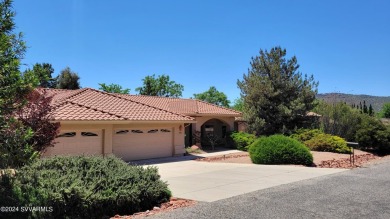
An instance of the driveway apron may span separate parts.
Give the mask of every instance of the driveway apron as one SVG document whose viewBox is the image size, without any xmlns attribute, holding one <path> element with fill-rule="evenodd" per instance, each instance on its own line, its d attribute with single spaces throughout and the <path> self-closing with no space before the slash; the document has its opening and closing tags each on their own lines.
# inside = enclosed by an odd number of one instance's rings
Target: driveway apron
<svg viewBox="0 0 390 219">
<path fill-rule="evenodd" d="M 284 165 L 263 165 L 247 164 L 225 163 L 202 162 L 190 160 L 183 160 L 185 161 L 168 162 L 151 164 L 151 166 L 157 166 L 162 179 L 168 183 L 174 197 L 183 198 L 207 202 L 211 202 L 255 191 L 276 186 L 313 178 L 345 171 L 347 169 L 335 169 L 307 167 Z"/>
</svg>

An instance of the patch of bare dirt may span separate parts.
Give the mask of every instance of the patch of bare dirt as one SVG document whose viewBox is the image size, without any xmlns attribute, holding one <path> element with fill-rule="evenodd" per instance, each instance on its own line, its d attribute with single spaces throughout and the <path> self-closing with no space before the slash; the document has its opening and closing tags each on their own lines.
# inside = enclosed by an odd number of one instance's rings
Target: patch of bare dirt
<svg viewBox="0 0 390 219">
<path fill-rule="evenodd" d="M 371 153 L 366 152 L 359 150 L 355 150 L 353 157 L 348 154 L 341 154 L 328 152 L 324 152 L 312 151 L 314 165 L 313 166 L 321 168 L 349 168 L 360 167 L 365 164 L 370 163 L 377 160 L 384 159 L 384 158 L 375 155 Z M 252 163 L 248 152 L 237 152 L 239 153 L 234 153 L 226 155 L 213 156 L 204 158 L 199 158 L 195 161 L 211 162 L 234 163 L 241 163 L 248 164 Z M 354 161 L 352 163 L 353 159 L 354 157 Z M 390 156 L 387 157 L 390 159 Z"/>
<path fill-rule="evenodd" d="M 196 204 L 196 201 L 186 199 L 176 198 L 172 197 L 169 202 L 163 203 L 162 203 L 160 207 L 155 207 L 151 210 L 148 210 L 144 212 L 139 212 L 132 215 L 128 215 L 124 216 L 116 215 L 110 218 L 113 219 L 127 219 L 140 218 L 149 216 L 154 215 L 158 213 L 169 211 L 179 208 L 187 207 Z"/>
</svg>

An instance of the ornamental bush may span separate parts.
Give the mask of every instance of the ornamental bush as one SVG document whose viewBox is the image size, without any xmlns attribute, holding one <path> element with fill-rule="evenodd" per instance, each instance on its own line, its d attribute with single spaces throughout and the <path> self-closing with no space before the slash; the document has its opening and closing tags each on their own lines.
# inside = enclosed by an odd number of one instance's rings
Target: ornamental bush
<svg viewBox="0 0 390 219">
<path fill-rule="evenodd" d="M 244 132 L 235 132 L 230 135 L 233 140 L 234 144 L 234 145 L 238 150 L 247 151 L 249 146 L 256 140 L 256 136 L 255 135 Z"/>
<path fill-rule="evenodd" d="M 251 159 L 253 163 L 258 164 L 299 164 L 311 166 L 313 162 L 313 157 L 309 149 L 304 145 L 298 141 L 294 139 L 281 135 L 274 135 L 267 137 L 262 137 L 255 141 L 249 148 L 249 154 Z"/>
<path fill-rule="evenodd" d="M 342 138 L 337 136 L 335 136 L 328 134 L 326 134 L 322 133 L 324 134 L 319 134 L 308 140 L 303 143 L 309 148 L 314 151 L 334 152 L 339 153 L 344 153 L 348 154 L 351 153 L 351 149 L 347 146 L 347 142 Z"/>
<path fill-rule="evenodd" d="M 324 132 L 318 129 L 300 129 L 295 132 L 297 133 L 292 134 L 290 137 L 295 139 L 303 143 L 304 142 L 311 139 L 316 136 L 320 134 L 324 134 L 322 133 Z"/>
<path fill-rule="evenodd" d="M 39 160 L 16 171 L 16 175 L 3 175 L 0 179 L 0 206 L 45 206 L 53 208 L 46 211 L 19 212 L 20 215 L 13 213 L 9 217 L 24 218 L 30 217 L 35 218 L 100 218 L 117 214 L 128 215 L 140 211 L 144 211 L 169 200 L 171 194 L 165 182 L 161 181 L 156 167 L 130 166 L 118 158 L 112 156 L 104 158 L 100 157 L 93 157 L 80 156 L 76 157 L 55 157 Z"/>
<path fill-rule="evenodd" d="M 372 149 L 376 150 L 380 153 L 390 153 L 390 131 L 381 121 L 371 117 L 364 115 L 361 123 L 355 135 L 356 140 L 361 148 L 366 149 Z"/>
</svg>

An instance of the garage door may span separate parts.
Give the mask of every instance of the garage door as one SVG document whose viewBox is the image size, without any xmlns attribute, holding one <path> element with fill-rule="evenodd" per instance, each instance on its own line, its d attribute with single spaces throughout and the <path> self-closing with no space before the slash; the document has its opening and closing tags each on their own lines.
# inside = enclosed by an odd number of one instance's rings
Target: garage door
<svg viewBox="0 0 390 219">
<path fill-rule="evenodd" d="M 55 140 L 56 144 L 52 147 L 48 148 L 44 156 L 63 155 L 101 155 L 103 151 L 102 146 L 102 130 L 86 130 L 84 131 L 64 131 L 59 134 Z"/>
<path fill-rule="evenodd" d="M 123 160 L 128 161 L 145 159 L 165 157 L 169 157 L 173 155 L 172 147 L 172 130 L 168 128 L 151 128 L 147 129 L 121 129 L 115 130 L 113 138 L 113 153 L 117 156 L 122 158 Z"/>
</svg>

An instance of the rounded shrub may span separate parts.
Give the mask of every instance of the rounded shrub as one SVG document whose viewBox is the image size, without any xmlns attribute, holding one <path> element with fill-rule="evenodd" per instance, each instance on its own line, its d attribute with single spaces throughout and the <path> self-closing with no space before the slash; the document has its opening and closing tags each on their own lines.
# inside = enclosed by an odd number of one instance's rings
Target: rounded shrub
<svg viewBox="0 0 390 219">
<path fill-rule="evenodd" d="M 144 168 L 140 166 L 131 166 L 119 159 L 113 156 L 104 158 L 100 157 L 93 157 L 80 156 L 76 157 L 55 157 L 39 160 L 16 171 L 15 176 L 7 175 L 3 175 L 0 180 L 0 192 L 5 192 L 0 195 L 2 198 L 1 202 L 8 202 L 6 206 L 45 206 L 50 209 L 44 211 L 20 212 L 19 218 L 101 218 L 104 216 L 113 216 L 117 214 L 129 215 L 140 211 L 144 211 L 169 200 L 171 194 L 167 187 L 166 183 L 160 180 L 157 168 L 153 167 Z M 14 212 L 11 216 L 16 216 Z"/>
<path fill-rule="evenodd" d="M 260 164 L 293 164 L 312 165 L 313 161 L 313 157 L 308 148 L 297 140 L 281 135 L 274 135 L 267 137 L 262 137 L 255 141 L 249 148 L 249 154 L 251 159 L 253 163 Z"/>
<path fill-rule="evenodd" d="M 233 140 L 234 144 L 234 145 L 238 150 L 247 151 L 250 145 L 256 140 L 256 136 L 255 135 L 244 132 L 234 132 L 230 135 Z"/>
<path fill-rule="evenodd" d="M 315 136 L 309 140 L 305 141 L 304 144 L 312 150 L 315 151 L 333 152 L 340 153 L 344 153 L 348 154 L 351 153 L 351 149 L 347 146 L 347 142 L 342 138 L 337 136 L 335 136 L 328 134 L 320 134 Z"/>
</svg>

